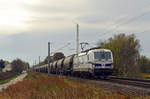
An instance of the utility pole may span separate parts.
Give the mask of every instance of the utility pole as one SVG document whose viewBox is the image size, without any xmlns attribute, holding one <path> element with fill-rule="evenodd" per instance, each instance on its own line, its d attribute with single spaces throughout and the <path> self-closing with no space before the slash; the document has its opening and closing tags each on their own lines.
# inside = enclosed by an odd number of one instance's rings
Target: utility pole
<svg viewBox="0 0 150 99">
<path fill-rule="evenodd" d="M 48 42 L 48 74 L 50 74 L 50 42 Z"/>
<path fill-rule="evenodd" d="M 79 66 L 79 55 L 78 57 L 79 53 L 79 25 L 77 23 L 77 33 L 76 37 L 77 35 L 76 40 L 76 48 L 77 60 L 77 66 Z"/>
<path fill-rule="evenodd" d="M 77 31 L 76 44 L 77 44 L 76 47 L 76 53 L 78 56 L 79 52 L 79 25 L 77 23 Z"/>
<path fill-rule="evenodd" d="M 36 59 L 35 61 L 35 66 L 36 64 Z"/>
<path fill-rule="evenodd" d="M 40 55 L 39 57 L 39 65 L 40 63 Z"/>
</svg>

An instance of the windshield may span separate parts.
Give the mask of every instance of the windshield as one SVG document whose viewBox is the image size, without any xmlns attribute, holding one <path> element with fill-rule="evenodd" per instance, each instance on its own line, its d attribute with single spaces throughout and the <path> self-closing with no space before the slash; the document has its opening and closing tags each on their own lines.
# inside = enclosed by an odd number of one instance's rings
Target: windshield
<svg viewBox="0 0 150 99">
<path fill-rule="evenodd" d="M 111 53 L 109 52 L 94 52 L 94 55 L 95 59 L 111 59 Z"/>
</svg>

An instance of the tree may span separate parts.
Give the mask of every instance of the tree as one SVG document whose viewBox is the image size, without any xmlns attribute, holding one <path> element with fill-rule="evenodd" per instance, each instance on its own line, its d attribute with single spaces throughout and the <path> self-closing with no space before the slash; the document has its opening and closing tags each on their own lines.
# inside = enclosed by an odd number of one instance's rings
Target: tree
<svg viewBox="0 0 150 99">
<path fill-rule="evenodd" d="M 12 68 L 13 72 L 20 73 L 27 67 L 26 64 L 28 64 L 20 59 L 15 59 L 17 60 L 13 60 L 11 64 L 12 64 Z"/>
<path fill-rule="evenodd" d="M 24 70 L 28 70 L 30 67 L 29 63 L 28 62 L 24 62 Z"/>
<path fill-rule="evenodd" d="M 53 57 L 53 61 L 59 60 L 60 59 L 65 58 L 64 54 L 62 52 L 58 52 L 54 54 Z"/>
<path fill-rule="evenodd" d="M 139 66 L 142 73 L 150 73 L 150 60 L 145 56 L 140 56 L 140 58 L 138 60 L 138 66 Z"/>
<path fill-rule="evenodd" d="M 40 65 L 48 64 L 48 56 L 43 60 L 45 61 L 40 62 L 39 66 Z M 54 61 L 53 60 L 53 56 L 50 56 L 50 62 Z"/>
<path fill-rule="evenodd" d="M 1 69 L 5 67 L 5 63 L 1 58 L 0 63 L 0 67 Z"/>
<path fill-rule="evenodd" d="M 132 35 L 118 34 L 120 35 L 116 35 L 112 38 L 108 38 L 110 39 L 108 41 L 104 43 L 104 47 L 109 49 L 113 52 L 114 60 L 114 64 L 116 71 L 117 69 L 117 73 L 119 76 L 132 77 L 139 76 L 139 68 L 137 64 L 137 60 L 139 57 L 139 52 L 140 48 L 139 39 L 138 41 L 132 33 Z"/>
</svg>

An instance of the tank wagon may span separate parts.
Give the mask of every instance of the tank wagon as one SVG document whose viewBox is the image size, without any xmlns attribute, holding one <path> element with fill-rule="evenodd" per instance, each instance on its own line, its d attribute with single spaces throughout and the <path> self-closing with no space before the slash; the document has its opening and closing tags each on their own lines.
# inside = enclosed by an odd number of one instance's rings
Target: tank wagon
<svg viewBox="0 0 150 99">
<path fill-rule="evenodd" d="M 60 59 L 59 61 L 58 59 L 57 66 L 57 71 L 56 69 L 57 74 L 63 74 L 63 63 L 64 59 Z"/>
<path fill-rule="evenodd" d="M 63 74 L 66 75 L 70 75 L 72 71 L 73 67 L 73 61 L 74 55 L 72 55 L 70 56 L 65 58 L 63 62 Z"/>
<path fill-rule="evenodd" d="M 102 49 L 98 48 L 100 49 L 93 49 L 87 50 L 77 55 L 75 54 L 51 63 L 50 64 L 50 68 L 48 68 L 48 64 L 41 66 L 35 67 L 34 70 L 38 72 L 43 72 L 47 73 L 48 71 L 48 69 L 50 69 L 50 73 L 55 74 L 71 75 L 76 76 L 83 76 L 94 77 L 96 76 L 101 77 L 106 77 L 112 75 L 113 69 L 113 57 L 112 52 L 108 49 Z"/>
</svg>

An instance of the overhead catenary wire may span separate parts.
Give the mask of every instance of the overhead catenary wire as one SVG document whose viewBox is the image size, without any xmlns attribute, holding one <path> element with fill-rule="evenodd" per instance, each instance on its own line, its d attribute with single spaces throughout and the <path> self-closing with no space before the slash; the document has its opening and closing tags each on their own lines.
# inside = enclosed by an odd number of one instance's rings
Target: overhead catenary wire
<svg viewBox="0 0 150 99">
<path fill-rule="evenodd" d="M 113 29 L 116 29 L 122 25 L 128 24 L 133 22 L 134 21 L 135 21 L 140 18 L 148 14 L 150 14 L 150 11 L 147 11 L 137 16 L 133 17 L 132 18 L 127 20 L 127 21 L 120 22 L 120 23 L 115 25 L 115 23 L 113 27 L 113 28 L 107 31 L 100 35 L 100 37 L 105 36 L 107 34 L 113 33 L 111 32 L 115 30 Z"/>
<path fill-rule="evenodd" d="M 140 32 L 136 32 L 133 34 L 137 34 L 148 33 L 150 30 L 150 29 L 145 30 Z"/>
<path fill-rule="evenodd" d="M 71 43 L 67 43 L 67 44 L 57 49 L 53 52 L 50 53 L 52 54 L 56 53 L 56 52 L 61 50 L 69 46 Z"/>
<path fill-rule="evenodd" d="M 131 22 L 135 21 L 140 18 L 146 16 L 144 15 L 150 14 L 150 11 L 145 11 L 147 12 L 144 12 L 141 14 L 137 16 L 131 18 L 125 21 L 123 20 L 122 22 L 121 19 L 117 20 L 115 23 L 118 21 L 119 23 L 113 25 L 113 28 L 110 29 L 106 31 L 99 35 L 100 39 L 101 38 L 106 35 L 109 34 L 113 33 L 113 31 L 116 31 L 114 30 L 121 26 L 126 24 L 133 23 Z M 136 34 L 145 33 L 145 32 L 150 30 L 149 28 L 148 30 L 144 30 L 143 32 L 134 33 Z M 126 19 L 126 17 L 121 18 L 124 19 Z M 97 40 L 95 43 L 96 46 L 97 42 L 96 44 Z"/>
</svg>

